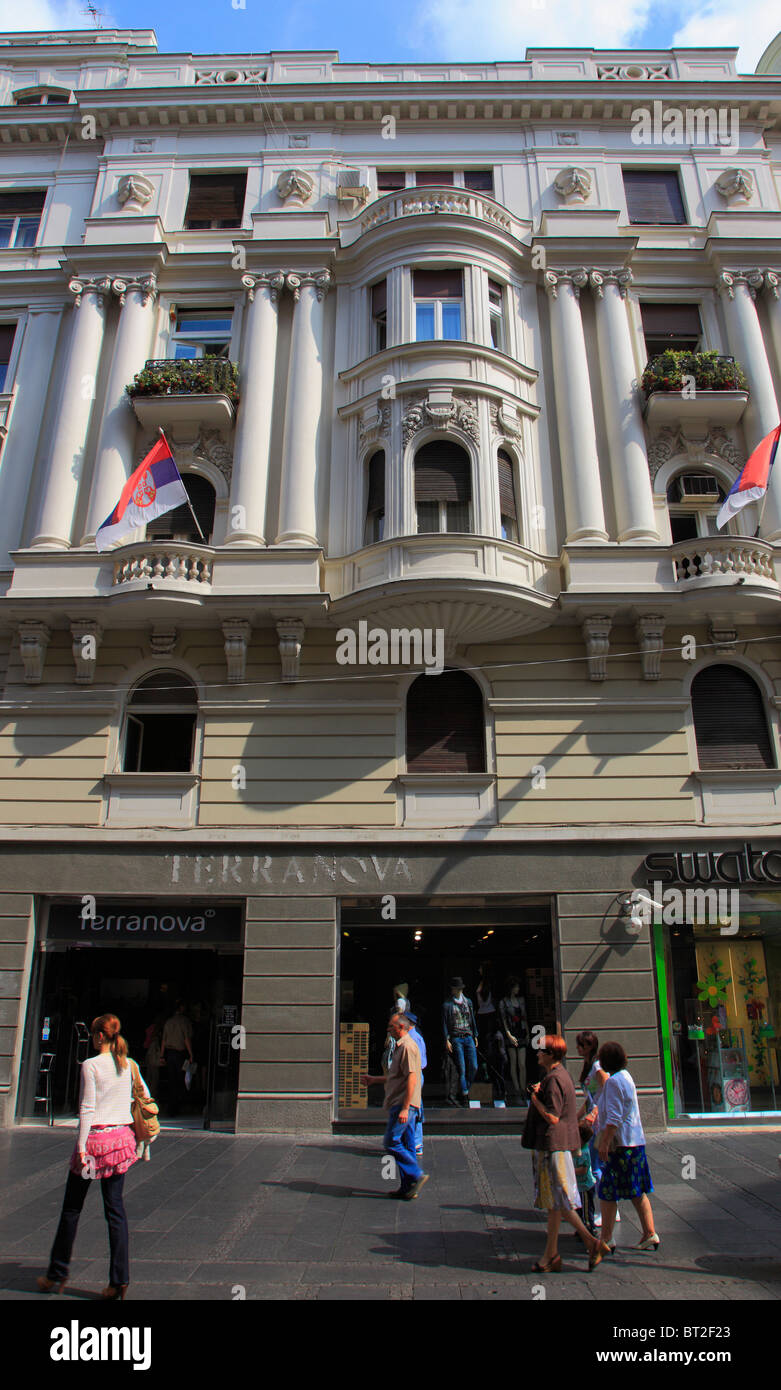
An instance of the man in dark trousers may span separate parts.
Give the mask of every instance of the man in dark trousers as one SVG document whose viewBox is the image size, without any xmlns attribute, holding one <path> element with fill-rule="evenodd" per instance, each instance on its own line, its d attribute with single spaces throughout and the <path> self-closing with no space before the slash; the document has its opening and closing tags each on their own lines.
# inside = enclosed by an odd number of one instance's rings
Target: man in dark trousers
<svg viewBox="0 0 781 1390">
<path fill-rule="evenodd" d="M 469 1104 L 469 1090 L 477 1072 L 477 1028 L 472 1001 L 463 994 L 463 979 L 455 977 L 449 982 L 450 998 L 443 1003 L 443 1029 L 447 1051 L 452 1057 L 458 1069 L 459 1093 L 460 1104 L 467 1108 Z"/>
<path fill-rule="evenodd" d="M 160 1065 L 166 1064 L 169 1086 L 168 1102 L 169 1116 L 173 1118 L 178 1116 L 185 1090 L 183 1070 L 186 1057 L 192 1063 L 193 1059 L 192 1046 L 192 1024 L 186 1013 L 186 1005 L 182 999 L 176 1001 L 176 1011 L 165 1023 L 162 1036 L 160 1052 Z"/>
<path fill-rule="evenodd" d="M 428 1177 L 418 1163 L 415 1152 L 415 1132 L 417 1116 L 421 1107 L 422 1072 L 420 1051 L 409 1035 L 410 1021 L 406 1015 L 396 1013 L 389 1020 L 389 1030 L 395 1040 L 395 1046 L 387 1076 L 372 1076 L 365 1073 L 361 1078 L 364 1085 L 385 1084 L 385 1107 L 388 1112 L 387 1126 L 383 1142 L 384 1151 L 394 1157 L 399 1171 L 401 1187 L 390 1196 L 404 1200 L 414 1200 Z"/>
</svg>

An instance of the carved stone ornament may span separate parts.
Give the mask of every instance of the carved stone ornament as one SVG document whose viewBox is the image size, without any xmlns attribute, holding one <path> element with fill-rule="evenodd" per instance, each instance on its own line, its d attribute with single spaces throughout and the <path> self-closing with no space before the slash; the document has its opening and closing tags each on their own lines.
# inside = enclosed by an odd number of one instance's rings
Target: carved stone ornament
<svg viewBox="0 0 781 1390">
<path fill-rule="evenodd" d="M 579 144 L 579 133 L 576 131 L 558 131 L 556 134 L 556 141 L 559 146 L 575 146 Z"/>
<path fill-rule="evenodd" d="M 643 64 L 632 63 L 628 64 L 597 64 L 597 76 L 599 80 L 621 80 L 632 81 L 647 80 L 652 81 L 671 80 L 671 74 L 670 65 L 665 63 L 651 63 Z"/>
<path fill-rule="evenodd" d="M 315 186 L 313 178 L 303 170 L 296 168 L 282 171 L 278 178 L 276 185 L 278 196 L 283 203 L 290 202 L 290 206 L 301 206 L 312 198 Z"/>
<path fill-rule="evenodd" d="M 277 272 L 265 272 L 257 274 L 244 274 L 241 278 L 241 283 L 247 291 L 248 298 L 251 303 L 254 299 L 257 286 L 268 289 L 269 298 L 272 304 L 276 305 L 285 285 L 285 276 L 282 271 Z"/>
<path fill-rule="evenodd" d="M 232 475 L 233 456 L 231 448 L 226 443 L 221 430 L 217 428 L 206 428 L 200 424 L 197 436 L 189 439 L 179 434 L 177 427 L 169 428 L 167 434 L 170 439 L 175 441 L 175 454 L 177 466 L 180 472 L 186 472 L 193 461 L 206 462 L 218 469 L 230 486 Z M 142 461 L 159 440 L 159 434 L 140 436 L 140 442 L 135 452 L 136 467 Z"/>
<path fill-rule="evenodd" d="M 94 294 L 102 301 L 104 296 L 112 290 L 112 280 L 106 277 L 92 279 L 80 278 L 75 278 L 70 281 L 68 288 L 75 296 L 75 307 L 80 307 L 83 294 Z"/>
<path fill-rule="evenodd" d="M 700 467 L 707 465 L 709 455 L 719 457 L 736 469 L 740 466 L 740 453 L 723 426 L 714 426 L 705 437 L 687 436 L 678 427 L 664 427 L 650 444 L 648 450 L 649 469 L 653 480 L 663 465 L 675 457 L 684 456 L 689 465 Z"/>
<path fill-rule="evenodd" d="M 379 405 L 375 404 L 364 411 L 358 422 L 359 447 L 361 451 L 369 445 L 376 442 L 382 437 L 388 434 L 390 426 L 390 405 Z"/>
<path fill-rule="evenodd" d="M 112 286 L 113 292 L 119 296 L 120 306 L 124 306 L 127 294 L 131 292 L 141 293 L 142 299 L 143 308 L 157 295 L 158 290 L 157 281 L 155 275 L 149 275 L 138 279 L 128 280 L 120 278 L 113 279 Z"/>
<path fill-rule="evenodd" d="M 294 301 L 298 301 L 302 287 L 314 286 L 318 303 L 324 299 L 332 283 L 331 273 L 327 270 L 312 272 L 290 272 L 286 274 L 285 279 L 286 285 L 293 295 Z"/>
<path fill-rule="evenodd" d="M 578 299 L 581 288 L 589 284 L 589 274 L 585 268 L 578 268 L 573 270 L 546 270 L 543 275 L 543 284 L 545 289 L 554 300 L 558 297 L 558 288 L 560 283 L 568 283 L 572 286 L 574 295 Z"/>
<path fill-rule="evenodd" d="M 300 659 L 305 629 L 303 621 L 299 619 L 287 619 L 276 623 L 276 629 L 279 640 L 279 649 L 282 672 L 282 678 L 285 682 L 297 680 L 300 674 Z"/>
<path fill-rule="evenodd" d="M 152 630 L 149 640 L 151 650 L 155 656 L 173 655 L 178 641 L 178 633 L 175 627 L 165 628 L 156 626 Z"/>
<path fill-rule="evenodd" d="M 589 675 L 589 679 L 593 681 L 603 681 L 606 676 L 606 662 L 609 649 L 609 637 L 612 621 L 610 617 L 601 615 L 588 617 L 583 621 L 582 630 L 587 653 Z"/>
<path fill-rule="evenodd" d="M 490 417 L 493 432 L 501 436 L 515 440 L 520 438 L 522 431 L 522 423 L 517 410 L 506 402 L 492 403 L 490 407 Z"/>
<path fill-rule="evenodd" d="M 635 630 L 641 653 L 642 672 L 644 680 L 658 680 L 660 675 L 665 619 L 662 615 L 644 615 L 637 619 Z"/>
<path fill-rule="evenodd" d="M 746 272 L 732 271 L 734 272 L 721 271 L 717 279 L 717 288 L 718 292 L 725 295 L 730 299 L 734 299 L 736 286 L 745 285 L 752 299 L 756 298 L 757 291 L 764 287 L 764 278 L 761 270 L 751 270 Z"/>
<path fill-rule="evenodd" d="M 195 85 L 222 85 L 231 86 L 245 84 L 261 83 L 267 81 L 267 69 L 243 69 L 228 68 L 222 69 L 195 70 Z"/>
<path fill-rule="evenodd" d="M 20 654 L 23 665 L 25 683 L 41 683 L 47 649 L 51 636 L 51 632 L 47 625 L 42 622 L 34 620 L 23 620 L 19 625 Z"/>
<path fill-rule="evenodd" d="M 604 284 L 609 283 L 617 284 L 621 298 L 626 298 L 629 287 L 633 281 L 633 275 L 630 268 L 615 270 L 589 270 L 589 282 L 596 297 L 600 299 L 604 297 Z"/>
<path fill-rule="evenodd" d="M 251 628 L 249 621 L 245 619 L 235 618 L 225 620 L 222 625 L 228 682 L 233 683 L 239 683 L 244 681 L 246 670 L 246 661 Z"/>
<path fill-rule="evenodd" d="M 737 629 L 733 628 L 722 627 L 716 628 L 711 621 L 709 628 L 709 634 L 713 649 L 717 652 L 728 652 L 736 647 L 738 639 Z"/>
<path fill-rule="evenodd" d="M 120 178 L 117 190 L 117 198 L 121 206 L 128 210 L 135 211 L 140 211 L 151 202 L 154 192 L 154 184 L 142 174 L 127 174 Z"/>
<path fill-rule="evenodd" d="M 434 390 L 426 397 L 420 397 L 411 402 L 404 414 L 402 422 L 402 434 L 404 446 L 426 425 L 433 424 L 445 431 L 458 427 L 479 445 L 479 419 L 475 401 L 470 398 L 457 396 L 448 390 Z"/>
<path fill-rule="evenodd" d="M 744 204 L 752 200 L 754 189 L 754 177 L 751 171 L 738 167 L 726 169 L 715 181 L 716 187 L 721 195 L 729 205 L 738 204 Z"/>
<path fill-rule="evenodd" d="M 103 634 L 102 628 L 96 620 L 90 619 L 71 623 L 72 645 L 72 652 L 76 670 L 76 682 L 80 684 L 88 684 L 92 683 L 97 665 L 97 653 Z"/>
<path fill-rule="evenodd" d="M 557 194 L 567 205 L 585 202 L 590 196 L 592 185 L 592 175 L 588 170 L 575 166 L 571 166 L 560 171 L 554 180 L 554 187 Z"/>
</svg>

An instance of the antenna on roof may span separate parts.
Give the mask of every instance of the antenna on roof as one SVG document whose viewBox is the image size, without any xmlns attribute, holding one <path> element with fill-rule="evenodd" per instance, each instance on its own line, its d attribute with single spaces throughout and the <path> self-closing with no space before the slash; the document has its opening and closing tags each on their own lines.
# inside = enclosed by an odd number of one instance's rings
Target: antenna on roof
<svg viewBox="0 0 781 1390">
<path fill-rule="evenodd" d="M 91 16 L 95 28 L 98 29 L 102 28 L 101 20 L 105 13 L 94 5 L 91 0 L 88 0 L 86 6 L 80 13 Z"/>
</svg>

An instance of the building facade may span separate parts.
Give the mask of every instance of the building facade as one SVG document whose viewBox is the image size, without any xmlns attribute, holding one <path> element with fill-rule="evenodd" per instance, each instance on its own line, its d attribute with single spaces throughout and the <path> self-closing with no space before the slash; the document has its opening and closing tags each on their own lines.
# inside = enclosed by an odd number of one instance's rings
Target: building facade
<svg viewBox="0 0 781 1390">
<path fill-rule="evenodd" d="M 472 1095 L 496 1123 L 517 1121 L 523 1093 L 501 1002 L 523 996 L 530 1037 L 516 1039 L 530 1076 L 535 1029 L 595 1032 L 622 1041 L 651 1127 L 684 1116 L 777 1111 L 781 986 L 781 640 L 778 635 L 781 470 L 766 494 L 719 530 L 715 516 L 752 448 L 778 424 L 781 395 L 781 63 L 776 41 L 752 76 L 736 73 L 734 50 L 530 50 L 522 62 L 452 66 L 342 64 L 335 52 L 204 56 L 159 53 L 150 31 L 109 31 L 0 36 L 0 197 L 2 790 L 0 794 L 0 1086 L 4 1123 L 72 1112 L 86 1020 L 114 1008 L 138 1057 L 179 996 L 194 1019 L 200 1073 L 190 1097 L 194 1117 L 244 1130 L 319 1129 L 372 1117 L 358 1073 L 378 1066 L 394 996 L 410 998 L 428 1040 L 427 1107 L 445 1106 L 449 1088 L 440 1009 L 451 977 L 461 976 L 479 1011 L 481 1067 Z M 94 537 L 162 429 L 191 499 L 103 553 Z M 154 499 L 148 477 L 134 500 Z"/>
</svg>

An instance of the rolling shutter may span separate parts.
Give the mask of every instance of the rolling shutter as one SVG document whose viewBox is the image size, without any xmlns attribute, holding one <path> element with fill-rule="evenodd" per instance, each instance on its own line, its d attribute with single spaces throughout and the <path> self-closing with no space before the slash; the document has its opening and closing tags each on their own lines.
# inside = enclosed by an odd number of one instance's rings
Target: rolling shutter
<svg viewBox="0 0 781 1390">
<path fill-rule="evenodd" d="M 498 466 L 500 509 L 501 516 L 517 521 L 517 514 L 514 481 L 513 465 L 509 455 L 501 449 L 498 454 Z"/>
<path fill-rule="evenodd" d="M 416 455 L 414 464 L 415 502 L 435 501 L 467 503 L 471 501 L 470 461 L 465 451 L 459 446 L 450 442 L 437 440 L 421 448 Z"/>
<path fill-rule="evenodd" d="M 418 299 L 463 299 L 463 277 L 461 269 L 445 270 L 426 270 L 420 269 L 413 271 L 413 298 Z"/>
<path fill-rule="evenodd" d="M 9 364 L 16 329 L 16 325 L 10 325 L 4 324 L 0 326 L 0 364 Z"/>
<path fill-rule="evenodd" d="M 686 221 L 677 173 L 673 171 L 653 170 L 623 170 L 623 176 L 630 224 L 678 224 Z"/>
<path fill-rule="evenodd" d="M 384 510 L 385 500 L 385 456 L 383 451 L 378 451 L 370 458 L 368 468 L 368 488 L 367 513 Z"/>
<path fill-rule="evenodd" d="M 453 186 L 454 182 L 454 176 L 453 171 L 437 170 L 421 170 L 415 172 L 415 182 L 416 186 Z"/>
<path fill-rule="evenodd" d="M 42 213 L 46 196 L 45 191 L 14 190 L 8 190 L 0 193 L 0 216 L 29 216 Z"/>
<path fill-rule="evenodd" d="M 236 173 L 190 174 L 190 189 L 185 220 L 185 228 L 236 227 L 241 226 L 246 187 L 246 171 Z"/>
<path fill-rule="evenodd" d="M 774 767 L 774 761 L 761 692 L 751 677 L 737 667 L 726 665 L 712 665 L 699 672 L 692 684 L 692 708 L 700 769 L 753 769 Z"/>
<path fill-rule="evenodd" d="M 697 304 L 654 303 L 656 304 L 640 304 L 643 330 L 645 337 L 661 338 L 666 336 L 698 339 L 701 333 L 700 315 Z"/>
<path fill-rule="evenodd" d="M 387 280 L 383 280 L 372 286 L 371 293 L 372 317 L 375 318 L 382 314 L 385 314 L 387 309 Z"/>
<path fill-rule="evenodd" d="M 200 541 L 190 508 L 184 503 L 148 523 L 146 530 L 147 539 L 175 539 Z M 206 542 L 210 542 L 214 526 L 215 492 L 209 481 L 195 474 L 185 474 L 182 479 Z"/>
<path fill-rule="evenodd" d="M 421 675 L 412 683 L 407 698 L 407 771 L 423 773 L 485 772 L 485 749 L 483 703 L 481 692 L 475 681 L 463 671 L 445 670 L 438 676 Z"/>
</svg>

